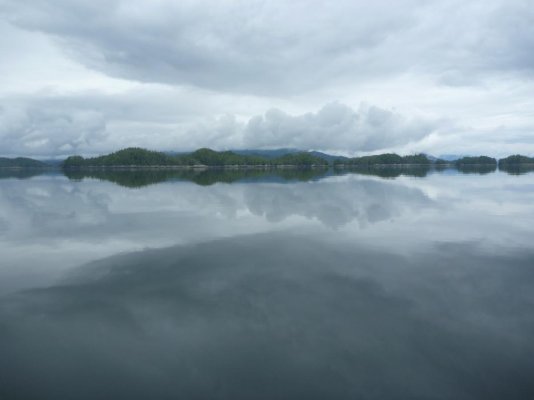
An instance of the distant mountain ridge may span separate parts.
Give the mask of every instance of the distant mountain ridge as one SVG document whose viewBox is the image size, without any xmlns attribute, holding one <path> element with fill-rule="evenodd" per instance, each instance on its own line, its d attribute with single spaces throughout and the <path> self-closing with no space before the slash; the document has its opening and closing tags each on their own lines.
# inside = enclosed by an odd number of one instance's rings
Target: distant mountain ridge
<svg viewBox="0 0 534 400">
<path fill-rule="evenodd" d="M 229 150 L 237 154 L 248 156 L 256 156 L 270 158 L 274 158 L 290 154 L 307 152 L 305 151 L 293 148 L 280 148 L 278 149 L 269 149 L 265 150 L 259 149 L 253 149 Z"/>
<path fill-rule="evenodd" d="M 0 167 L 7 168 L 41 168 L 49 166 L 49 165 L 41 161 L 29 158 L 23 157 L 12 158 L 0 157 Z"/>
<path fill-rule="evenodd" d="M 461 154 L 442 154 L 435 158 L 439 159 L 453 162 L 466 156 L 467 155 Z"/>
</svg>

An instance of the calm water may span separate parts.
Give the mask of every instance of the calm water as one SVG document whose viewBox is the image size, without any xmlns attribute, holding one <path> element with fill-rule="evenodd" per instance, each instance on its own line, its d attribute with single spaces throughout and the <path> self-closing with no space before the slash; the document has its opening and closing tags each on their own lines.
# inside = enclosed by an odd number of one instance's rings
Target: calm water
<svg viewBox="0 0 534 400">
<path fill-rule="evenodd" d="M 534 399 L 534 173 L 481 171 L 380 171 L 377 175 L 313 171 L 270 173 L 148 171 L 101 173 L 38 174 L 34 171 L 0 171 L 0 399 L 456 399 Z"/>
</svg>

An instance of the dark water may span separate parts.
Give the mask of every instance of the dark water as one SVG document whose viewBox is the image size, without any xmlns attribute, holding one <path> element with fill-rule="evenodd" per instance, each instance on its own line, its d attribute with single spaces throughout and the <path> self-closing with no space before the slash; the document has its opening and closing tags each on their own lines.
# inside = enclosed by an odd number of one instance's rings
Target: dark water
<svg viewBox="0 0 534 400">
<path fill-rule="evenodd" d="M 288 171 L 262 173 L 258 171 L 168 171 L 40 173 L 3 171 L 0 175 L 0 399 L 497 399 L 534 399 L 534 174 L 525 172 L 380 170 L 355 173 L 324 171 Z"/>
</svg>

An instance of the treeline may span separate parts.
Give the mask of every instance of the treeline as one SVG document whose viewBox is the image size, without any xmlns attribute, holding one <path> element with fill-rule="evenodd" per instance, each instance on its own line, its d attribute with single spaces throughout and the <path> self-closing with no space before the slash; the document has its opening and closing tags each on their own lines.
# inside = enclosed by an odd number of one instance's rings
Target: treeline
<svg viewBox="0 0 534 400">
<path fill-rule="evenodd" d="M 534 165 L 534 157 L 529 157 L 521 155 L 512 155 L 505 158 L 499 160 L 499 167 L 517 166 L 520 165 Z"/>
<path fill-rule="evenodd" d="M 430 165 L 431 162 L 426 155 L 422 154 L 402 156 L 392 153 L 388 153 L 384 154 L 359 157 L 338 159 L 333 162 L 334 166 L 339 166 L 360 167 L 374 165 L 415 165 Z"/>
<path fill-rule="evenodd" d="M 430 166 L 434 165 L 439 166 L 447 166 L 447 165 L 460 167 L 467 166 L 486 165 L 497 166 L 497 159 L 485 156 L 469 157 L 465 157 L 452 161 L 440 159 L 431 160 L 424 154 L 409 155 L 403 156 L 393 153 L 387 153 L 376 155 L 348 158 L 342 158 L 334 160 L 334 166 L 357 167 L 365 167 L 381 165 L 388 166 L 404 166 L 409 165 Z"/>
<path fill-rule="evenodd" d="M 459 159 L 454 162 L 457 166 L 466 166 L 487 165 L 496 166 L 497 164 L 497 159 L 486 156 L 477 156 L 473 157 L 469 156 L 471 157 L 464 157 Z"/>
<path fill-rule="evenodd" d="M 10 158 L 0 157 L 0 167 L 5 168 L 40 168 L 47 167 L 48 165 L 40 161 L 29 158 L 20 157 L 14 158 Z"/>
<path fill-rule="evenodd" d="M 162 152 L 152 151 L 140 148 L 128 148 L 107 155 L 91 158 L 84 158 L 80 156 L 72 156 L 67 158 L 62 165 L 66 168 L 95 167 L 130 166 L 241 166 L 281 166 L 285 165 L 296 166 L 328 166 L 328 162 L 321 158 L 305 152 L 287 154 L 276 158 L 270 158 L 252 155 L 243 155 L 228 151 L 220 152 L 205 148 L 200 149 L 188 154 L 170 155 Z"/>
<path fill-rule="evenodd" d="M 216 167 L 239 166 L 302 166 L 306 167 L 315 166 L 325 167 L 332 165 L 337 168 L 348 168 L 380 166 L 425 166 L 439 168 L 455 167 L 459 169 L 467 169 L 478 166 L 484 166 L 488 168 L 519 168 L 532 168 L 534 164 L 534 158 L 521 155 L 512 155 L 499 160 L 486 156 L 465 157 L 455 160 L 449 160 L 430 158 L 424 154 L 419 154 L 402 156 L 392 153 L 349 158 L 314 152 L 300 152 L 288 153 L 274 157 L 257 154 L 242 154 L 231 151 L 215 151 L 207 148 L 203 148 L 187 154 L 170 154 L 138 148 L 128 148 L 110 154 L 91 158 L 86 158 L 79 156 L 70 156 L 61 164 L 66 168 L 136 166 L 140 167 L 169 166 L 205 166 Z M 0 157 L 0 168 L 44 168 L 53 166 L 44 162 L 25 157 L 11 158 Z"/>
</svg>

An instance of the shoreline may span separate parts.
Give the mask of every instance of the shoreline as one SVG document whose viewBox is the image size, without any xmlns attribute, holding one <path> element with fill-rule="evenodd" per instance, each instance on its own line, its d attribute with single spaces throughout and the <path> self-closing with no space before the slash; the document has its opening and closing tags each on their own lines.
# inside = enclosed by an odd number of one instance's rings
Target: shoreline
<svg viewBox="0 0 534 400">
<path fill-rule="evenodd" d="M 196 170 L 200 171 L 207 170 L 270 170 L 293 169 L 341 169 L 345 170 L 356 169 L 378 169 L 391 168 L 395 169 L 410 168 L 444 169 L 448 168 L 491 167 L 495 167 L 500 170 L 504 170 L 512 168 L 534 168 L 534 163 L 524 163 L 499 165 L 491 164 L 462 164 L 449 163 L 445 164 L 374 164 L 352 165 L 348 164 L 318 165 L 317 164 L 307 165 L 288 164 L 272 165 L 267 164 L 261 165 L 158 165 L 115 165 L 69 166 L 67 167 L 59 165 L 35 166 L 0 166 L 0 170 L 10 170 L 14 171 L 19 170 L 58 171 L 76 171 L 81 170 L 92 171 L 99 170 L 103 171 L 108 170 L 126 171 L 149 170 Z"/>
<path fill-rule="evenodd" d="M 63 170 L 211 170 L 240 170 L 251 169 L 260 170 L 283 169 L 328 169 L 329 165 L 103 165 L 101 166 L 80 166 L 58 167 Z"/>
</svg>

